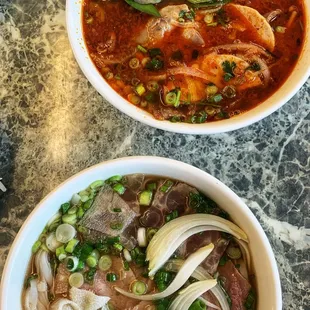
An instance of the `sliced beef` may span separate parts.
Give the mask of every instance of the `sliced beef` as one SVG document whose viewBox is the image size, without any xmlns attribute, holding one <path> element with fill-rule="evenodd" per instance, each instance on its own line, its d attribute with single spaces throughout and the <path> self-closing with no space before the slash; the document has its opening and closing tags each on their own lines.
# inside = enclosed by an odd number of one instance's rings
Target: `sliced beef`
<svg viewBox="0 0 310 310">
<path fill-rule="evenodd" d="M 115 310 L 132 309 L 140 302 L 134 299 L 129 298 L 119 293 L 113 288 L 117 286 L 125 290 L 130 290 L 130 285 L 136 278 L 132 270 L 125 271 L 123 264 L 122 259 L 118 257 L 113 257 L 112 267 L 106 272 L 98 270 L 96 273 L 93 284 L 89 284 L 85 283 L 81 288 L 84 289 L 89 290 L 100 296 L 108 296 L 112 299 L 108 302 L 113 306 Z M 118 280 L 114 282 L 109 282 L 105 279 L 108 272 L 112 272 L 116 274 L 118 278 Z"/>
<path fill-rule="evenodd" d="M 229 240 L 223 237 L 221 233 L 217 231 L 208 231 L 196 234 L 186 240 L 179 248 L 176 254 L 183 259 L 187 257 L 191 254 L 195 252 L 200 248 L 209 244 L 212 243 L 214 244 L 214 249 L 210 254 L 200 265 L 209 273 L 213 275 L 216 272 L 220 259 L 224 253 L 229 243 Z"/>
<path fill-rule="evenodd" d="M 152 206 L 156 207 L 161 210 L 165 210 L 168 213 L 178 209 L 179 215 L 184 213 L 186 211 L 188 203 L 188 198 L 190 193 L 199 193 L 196 189 L 184 183 L 178 183 L 172 186 L 170 190 L 166 193 L 161 190 L 161 186 L 165 183 L 162 181 L 159 185 L 154 197 L 153 201 Z"/>
<path fill-rule="evenodd" d="M 140 218 L 140 222 L 143 226 L 148 227 L 152 227 L 159 228 L 163 226 L 165 222 L 164 221 L 163 211 L 158 208 L 152 206 L 146 210 Z"/>
<path fill-rule="evenodd" d="M 105 236 L 120 236 L 123 243 L 126 247 L 131 248 L 134 246 L 135 241 L 133 236 L 131 236 L 131 226 L 136 226 L 135 220 L 138 215 L 136 212 L 131 209 L 127 202 L 120 197 L 110 186 L 105 185 L 98 194 L 91 208 L 85 213 L 84 217 L 80 220 L 79 224 L 91 230 L 89 237 L 94 236 L 97 238 Z M 120 209 L 122 212 L 115 212 L 114 209 Z"/>
<path fill-rule="evenodd" d="M 56 275 L 55 278 L 55 294 L 65 294 L 67 293 L 69 289 L 69 285 L 68 280 L 69 280 L 70 272 L 68 271 L 63 263 L 60 263 L 57 269 Z"/>
<path fill-rule="evenodd" d="M 224 266 L 219 266 L 218 270 L 219 274 L 219 278 L 222 283 L 224 288 L 230 297 L 232 302 L 231 310 L 245 310 L 244 304 L 252 285 L 243 277 L 235 266 L 232 261 L 228 260 Z"/>
</svg>

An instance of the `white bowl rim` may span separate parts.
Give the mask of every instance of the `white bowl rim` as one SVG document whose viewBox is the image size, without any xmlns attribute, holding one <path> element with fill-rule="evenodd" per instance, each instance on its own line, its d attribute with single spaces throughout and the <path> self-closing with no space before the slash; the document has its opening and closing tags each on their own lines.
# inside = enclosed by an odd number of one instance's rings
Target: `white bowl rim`
<svg viewBox="0 0 310 310">
<path fill-rule="evenodd" d="M 119 110 L 134 119 L 149 126 L 171 132 L 187 134 L 211 134 L 227 132 L 239 129 L 248 126 L 265 118 L 280 108 L 294 96 L 307 80 L 310 75 L 310 59 L 308 55 L 310 52 L 310 3 L 304 2 L 306 26 L 305 27 L 306 35 L 301 54 L 293 71 L 281 87 L 271 96 L 256 107 L 235 117 L 228 119 L 214 122 L 201 124 L 173 123 L 169 121 L 156 120 L 153 116 L 143 110 L 138 108 L 129 102 L 113 90 L 100 74 L 91 60 L 88 55 L 86 56 L 87 51 L 81 29 L 81 25 L 76 26 L 77 20 L 77 14 L 81 20 L 81 13 L 76 13 L 76 6 L 81 7 L 82 0 L 66 0 L 66 21 L 69 40 L 75 57 L 82 71 L 93 86 L 101 95 L 105 99 Z M 301 64 L 302 61 L 308 65 Z M 294 82 L 290 81 L 294 78 Z M 280 95 L 280 89 L 282 94 Z"/>
<path fill-rule="evenodd" d="M 215 184 L 221 191 L 224 195 L 235 201 L 245 215 L 249 217 L 262 242 L 267 252 L 267 256 L 266 258 L 271 268 L 270 273 L 275 286 L 275 291 L 274 302 L 276 307 L 271 310 L 282 310 L 282 291 L 278 269 L 274 254 L 268 239 L 264 231 L 255 216 L 245 203 L 229 188 L 223 183 L 208 173 L 188 164 L 175 160 L 162 157 L 152 156 L 133 156 L 131 157 L 126 157 L 105 161 L 83 170 L 77 173 L 63 182 L 54 189 L 40 201 L 27 218 L 15 238 L 7 258 L 3 271 L 0 288 L 0 309 L 7 310 L 10 309 L 5 309 L 6 301 L 9 295 L 9 288 L 6 284 L 9 280 L 11 272 L 14 267 L 13 263 L 16 253 L 23 242 L 23 235 L 26 235 L 26 232 L 32 228 L 28 225 L 36 215 L 42 206 L 52 197 L 60 191 L 64 185 L 69 184 L 82 179 L 85 174 L 90 173 L 96 169 L 105 167 L 125 161 L 128 165 L 133 164 L 137 164 L 143 161 L 147 164 L 151 164 L 155 162 L 159 165 L 168 165 L 172 167 L 176 170 L 182 170 L 182 172 L 190 170 L 197 175 L 199 175 L 209 182 Z"/>
</svg>

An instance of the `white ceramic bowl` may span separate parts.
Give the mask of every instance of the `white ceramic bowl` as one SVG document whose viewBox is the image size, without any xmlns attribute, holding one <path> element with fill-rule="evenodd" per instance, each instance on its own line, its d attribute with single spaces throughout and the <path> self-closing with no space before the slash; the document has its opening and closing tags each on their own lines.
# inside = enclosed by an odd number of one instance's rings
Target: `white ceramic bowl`
<svg viewBox="0 0 310 310">
<path fill-rule="evenodd" d="M 126 100 L 113 90 L 100 74 L 91 60 L 88 54 L 83 38 L 81 20 L 82 0 L 66 0 L 66 13 L 67 29 L 72 49 L 76 59 L 80 67 L 87 78 L 98 92 L 108 101 L 121 111 L 134 119 L 151 126 L 168 131 L 189 134 L 210 134 L 231 131 L 250 125 L 266 117 L 278 109 L 294 96 L 305 82 L 310 74 L 310 0 L 304 0 L 307 24 L 305 28 L 306 36 L 306 41 L 303 48 L 302 54 L 293 72 L 283 86 L 275 93 L 264 102 L 255 108 L 245 113 L 230 119 L 214 122 L 202 124 L 173 123 L 169 121 L 161 121 L 157 120 L 150 114 L 138 108 Z"/>
<path fill-rule="evenodd" d="M 104 162 L 83 171 L 72 177 L 59 186 L 45 198 L 37 206 L 27 219 L 16 237 L 7 259 L 3 274 L 0 291 L 0 310 L 21 310 L 21 295 L 25 274 L 31 254 L 31 248 L 48 221 L 57 211 L 62 203 L 69 200 L 73 194 L 85 188 L 93 181 L 99 179 L 105 179 L 113 175 L 119 174 L 123 175 L 135 173 L 142 173 L 154 175 L 161 175 L 177 179 L 193 185 L 216 202 L 229 213 L 235 222 L 245 231 L 249 238 L 251 251 L 258 284 L 258 310 L 282 310 L 281 286 L 275 258 L 268 240 L 262 228 L 253 214 L 237 195 L 217 179 L 202 171 L 187 164 L 173 160 L 157 157 L 128 157 Z"/>
</svg>

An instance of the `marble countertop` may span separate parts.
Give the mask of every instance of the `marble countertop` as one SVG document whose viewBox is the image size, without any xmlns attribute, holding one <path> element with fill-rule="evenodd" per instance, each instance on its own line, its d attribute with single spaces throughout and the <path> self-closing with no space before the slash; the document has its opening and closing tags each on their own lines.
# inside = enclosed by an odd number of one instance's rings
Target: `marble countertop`
<svg viewBox="0 0 310 310">
<path fill-rule="evenodd" d="M 61 1 L 0 0 L 0 176 L 8 190 L 0 195 L 0 275 L 14 237 L 30 212 L 41 199 L 57 185 L 79 171 L 104 160 L 131 155 L 156 155 L 177 159 L 191 164 L 214 175 L 230 187 L 245 200 L 259 220 L 267 234 L 274 250 L 281 275 L 283 289 L 284 309 L 309 310 L 310 306 L 310 134 L 310 79 L 293 99 L 277 112 L 259 123 L 235 132 L 210 136 L 188 136 L 163 132 L 136 122 L 119 112 L 99 95 L 82 74 L 71 52 L 65 28 L 65 3 Z"/>
</svg>

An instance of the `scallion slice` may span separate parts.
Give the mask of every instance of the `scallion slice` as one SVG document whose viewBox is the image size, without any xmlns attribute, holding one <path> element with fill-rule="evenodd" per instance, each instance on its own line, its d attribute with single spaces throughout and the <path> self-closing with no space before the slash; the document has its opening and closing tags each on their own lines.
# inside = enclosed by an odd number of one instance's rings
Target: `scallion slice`
<svg viewBox="0 0 310 310">
<path fill-rule="evenodd" d="M 97 181 L 92 182 L 89 187 L 92 189 L 98 189 L 100 187 L 104 185 L 104 181 L 102 180 L 95 180 Z"/>
<path fill-rule="evenodd" d="M 123 195 L 126 189 L 121 183 L 118 183 L 113 186 L 113 190 L 119 194 L 119 195 Z"/>
<path fill-rule="evenodd" d="M 113 282 L 117 281 L 117 275 L 114 273 L 107 273 L 106 278 L 108 282 Z"/>
<path fill-rule="evenodd" d="M 78 258 L 74 256 L 70 256 L 66 258 L 65 265 L 68 271 L 72 272 L 76 270 L 79 262 Z"/>
<path fill-rule="evenodd" d="M 149 190 L 145 190 L 141 192 L 139 196 L 139 204 L 144 206 L 148 206 L 152 203 L 151 202 L 153 194 L 153 192 Z"/>
<path fill-rule="evenodd" d="M 69 283 L 71 287 L 75 287 L 77 288 L 81 287 L 84 283 L 84 278 L 82 274 L 77 272 L 72 274 L 71 274 L 69 278 Z"/>
<path fill-rule="evenodd" d="M 135 281 L 132 283 L 131 290 L 135 295 L 142 295 L 146 293 L 147 291 L 147 286 L 144 282 L 140 281 Z"/>
<path fill-rule="evenodd" d="M 103 271 L 106 271 L 110 269 L 112 265 L 112 260 L 109 255 L 104 255 L 100 257 L 98 264 L 99 269 Z"/>
<path fill-rule="evenodd" d="M 65 251 L 69 253 L 73 253 L 74 249 L 79 242 L 79 240 L 74 238 L 71 240 L 70 240 L 65 248 Z"/>
<path fill-rule="evenodd" d="M 90 255 L 91 256 L 87 257 L 86 262 L 87 265 L 92 268 L 97 266 L 98 261 L 95 257 Z"/>
</svg>

